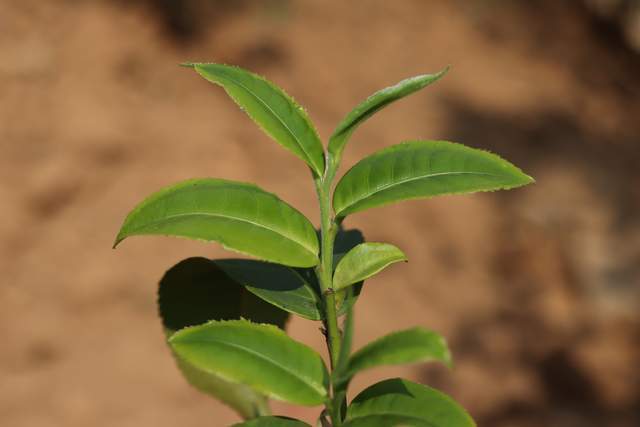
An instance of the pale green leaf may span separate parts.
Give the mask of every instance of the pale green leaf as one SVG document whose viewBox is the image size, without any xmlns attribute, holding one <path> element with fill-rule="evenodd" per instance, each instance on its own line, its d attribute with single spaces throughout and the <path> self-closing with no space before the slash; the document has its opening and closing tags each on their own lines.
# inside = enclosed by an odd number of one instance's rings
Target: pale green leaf
<svg viewBox="0 0 640 427">
<path fill-rule="evenodd" d="M 163 189 L 144 200 L 128 215 L 118 235 L 114 246 L 127 237 L 137 235 L 169 235 L 222 243 L 225 248 L 266 260 L 291 266 L 310 267 L 318 263 L 318 240 L 313 226 L 305 216 L 273 194 L 266 192 L 255 185 L 219 179 L 208 178 L 189 180 Z"/>
<path fill-rule="evenodd" d="M 409 426 L 450 427 L 474 427 L 475 423 L 465 410 L 450 397 L 432 388 L 403 379 L 396 378 L 387 380 L 374 384 L 356 396 L 349 406 L 347 413 L 347 426 L 354 427 L 360 427 L 367 426 L 376 427 L 381 424 L 355 423 L 358 419 L 368 417 L 374 420 L 376 416 L 395 417 L 402 417 L 409 422 L 412 418 L 417 421 Z M 400 423 L 395 425 L 408 425 Z"/>
<path fill-rule="evenodd" d="M 362 243 L 350 250 L 339 262 L 335 270 L 333 278 L 333 284 L 334 290 L 338 291 L 358 282 L 360 282 L 376 274 L 391 264 L 402 261 L 406 261 L 406 256 L 400 249 L 393 245 L 385 243 L 376 243 L 369 242 Z"/>
<path fill-rule="evenodd" d="M 449 66 L 435 74 L 428 74 L 412 77 L 401 81 L 395 85 L 383 89 L 373 94 L 351 111 L 339 124 L 330 138 L 328 150 L 333 158 L 339 160 L 343 150 L 351 135 L 357 127 L 378 111 L 390 104 L 411 94 L 435 82 L 445 75 L 449 68 Z"/>
<path fill-rule="evenodd" d="M 203 77 L 211 82 L 222 86 L 229 96 L 269 135 L 277 142 L 307 163 L 317 176 L 322 176 L 324 171 L 324 153 L 322 144 L 312 123 L 303 109 L 289 96 L 281 89 L 272 83 L 261 77 L 238 67 L 211 63 L 184 64 L 192 67 Z"/>
<path fill-rule="evenodd" d="M 203 325 L 187 328 L 177 332 L 169 340 L 170 345 L 180 357 L 199 369 L 212 373 L 230 382 L 244 384 L 272 398 L 300 405 L 313 406 L 323 404 L 327 398 L 328 373 L 320 355 L 310 348 L 288 337 L 283 331 L 272 325 L 256 324 L 243 320 L 215 321 Z"/>
<path fill-rule="evenodd" d="M 249 291 L 268 302 L 282 309 L 311 320 L 321 320 L 322 316 L 320 308 L 321 303 L 318 293 L 310 283 L 304 278 L 302 274 L 294 269 L 281 265 L 251 260 L 233 259 L 215 261 L 228 275 L 243 286 Z"/>
<path fill-rule="evenodd" d="M 439 195 L 466 193 L 514 188 L 531 183 L 533 179 L 513 165 L 497 156 L 488 152 L 445 141 L 412 141 L 386 148 L 362 160 L 349 170 L 337 185 L 332 199 L 336 215 L 340 218 L 363 210 L 404 200 L 427 198 Z"/>
<path fill-rule="evenodd" d="M 253 419 L 242 423 L 235 424 L 231 427 L 311 427 L 310 425 L 304 422 L 292 418 L 277 416 L 267 416 Z"/>
<path fill-rule="evenodd" d="M 391 333 L 368 344 L 353 354 L 349 360 L 345 376 L 348 379 L 358 372 L 371 368 L 384 365 L 397 365 L 401 364 L 434 361 L 439 361 L 450 367 L 451 363 L 451 355 L 445 340 L 442 336 L 434 332 L 418 327 Z"/>
<path fill-rule="evenodd" d="M 289 314 L 260 299 L 229 278 L 213 261 L 203 258 L 188 258 L 175 265 L 166 272 L 159 284 L 158 297 L 158 309 L 167 337 L 183 328 L 204 323 L 211 320 L 226 320 L 244 318 L 257 322 L 271 323 L 283 329 Z M 231 407 L 245 419 L 269 414 L 268 399 L 262 394 L 245 385 L 228 382 L 217 376 L 199 369 L 174 354 L 177 365 L 187 381 L 198 390 L 220 400 Z"/>
</svg>

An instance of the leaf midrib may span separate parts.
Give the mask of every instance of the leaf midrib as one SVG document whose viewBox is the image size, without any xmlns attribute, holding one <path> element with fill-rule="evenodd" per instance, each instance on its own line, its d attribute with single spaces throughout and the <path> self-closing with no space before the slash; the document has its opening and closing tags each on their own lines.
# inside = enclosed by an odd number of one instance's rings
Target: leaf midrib
<svg viewBox="0 0 640 427">
<path fill-rule="evenodd" d="M 316 256 L 315 251 L 308 247 L 300 241 L 280 231 L 255 222 L 247 219 L 217 213 L 199 212 L 194 212 L 192 213 L 174 214 L 155 221 L 147 222 L 142 226 L 132 229 L 130 234 L 133 234 L 148 227 L 178 219 L 182 217 L 194 216 L 215 217 L 223 218 L 237 221 L 247 223 L 272 232 L 286 238 L 302 247 L 315 256 Z"/>
<path fill-rule="evenodd" d="M 293 132 L 280 116 L 259 96 L 251 90 L 241 82 L 226 73 L 222 78 L 224 78 L 228 80 L 247 91 L 250 95 L 260 102 L 263 106 L 271 112 L 294 139 L 306 157 L 309 162 L 314 166 L 314 169 L 322 170 L 316 164 L 304 145 L 301 142 L 297 135 Z M 265 83 L 269 85 L 266 81 Z"/>
<path fill-rule="evenodd" d="M 456 172 L 444 172 L 422 175 L 417 177 L 407 178 L 377 187 L 372 191 L 370 190 L 358 199 L 342 208 L 339 212 L 342 212 L 366 199 L 390 188 L 408 183 L 414 181 L 431 178 L 439 176 L 452 175 L 463 175 L 468 174 L 488 176 L 498 177 L 502 176 L 496 174 L 481 172 L 476 172 L 458 171 Z"/>
<path fill-rule="evenodd" d="M 324 387 L 316 388 L 315 384 L 311 381 L 307 382 L 307 379 L 301 376 L 281 365 L 272 359 L 247 347 L 222 340 L 216 339 L 199 339 L 189 338 L 182 342 L 188 342 L 198 344 L 216 343 L 228 347 L 238 349 L 250 354 L 270 363 L 274 367 L 290 375 L 295 379 L 322 397 L 326 396 L 326 391 Z"/>
</svg>

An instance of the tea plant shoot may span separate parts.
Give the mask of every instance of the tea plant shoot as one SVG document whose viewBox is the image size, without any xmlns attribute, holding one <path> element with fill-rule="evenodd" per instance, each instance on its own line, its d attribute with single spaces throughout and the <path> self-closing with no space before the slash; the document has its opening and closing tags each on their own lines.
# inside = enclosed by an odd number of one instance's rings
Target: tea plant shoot
<svg viewBox="0 0 640 427">
<path fill-rule="evenodd" d="M 183 64 L 223 90 L 266 134 L 308 166 L 317 196 L 320 220 L 318 228 L 298 210 L 279 197 L 253 184 L 217 178 L 192 179 L 163 188 L 142 201 L 128 214 L 116 238 L 114 246 L 130 236 L 165 235 L 218 243 L 227 249 L 249 257 L 220 259 L 187 258 L 168 270 L 160 282 L 158 302 L 167 342 L 183 375 L 194 387 L 232 407 L 243 419 L 236 427 L 309 427 L 304 421 L 270 414 L 269 399 L 318 408 L 318 426 L 369 427 L 409 426 L 426 427 L 470 427 L 476 425 L 467 412 L 453 399 L 432 387 L 396 377 L 373 384 L 354 397 L 348 393 L 352 378 L 367 369 L 385 365 L 433 362 L 451 366 L 451 355 L 443 336 L 422 326 L 390 333 L 354 351 L 351 344 L 354 332 L 353 311 L 367 279 L 395 263 L 408 260 L 403 250 L 387 242 L 367 242 L 359 231 L 342 227 L 348 217 L 369 209 L 408 200 L 516 188 L 534 181 L 512 164 L 491 153 L 452 142 L 436 140 L 411 140 L 387 147 L 360 160 L 335 182 L 344 150 L 357 128 L 381 109 L 440 80 L 448 71 L 416 76 L 374 93 L 344 117 L 329 139 L 326 150 L 306 112 L 279 87 L 257 75 L 237 67 L 212 63 Z M 286 335 L 285 327 L 290 314 L 320 323 L 329 354 L 326 360 L 312 348 Z"/>
</svg>

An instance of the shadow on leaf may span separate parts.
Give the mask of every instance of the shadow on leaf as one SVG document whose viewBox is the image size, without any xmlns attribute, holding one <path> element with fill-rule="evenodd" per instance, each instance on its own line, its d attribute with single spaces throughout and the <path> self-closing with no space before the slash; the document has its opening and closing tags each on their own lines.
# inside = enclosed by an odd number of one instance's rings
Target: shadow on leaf
<svg viewBox="0 0 640 427">
<path fill-rule="evenodd" d="M 196 257 L 183 260 L 166 272 L 159 285 L 158 300 L 159 311 L 164 326 L 169 334 L 185 327 L 201 324 L 211 320 L 226 320 L 244 318 L 256 322 L 273 324 L 284 329 L 288 314 L 282 310 L 267 303 L 246 290 L 238 283 L 229 277 L 214 261 L 203 258 Z"/>
</svg>

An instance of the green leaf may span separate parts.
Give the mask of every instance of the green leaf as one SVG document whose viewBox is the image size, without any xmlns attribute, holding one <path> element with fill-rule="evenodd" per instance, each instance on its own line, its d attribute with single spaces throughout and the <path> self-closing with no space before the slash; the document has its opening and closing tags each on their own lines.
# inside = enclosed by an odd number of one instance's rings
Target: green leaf
<svg viewBox="0 0 640 427">
<path fill-rule="evenodd" d="M 268 302 L 282 309 L 311 320 L 322 320 L 319 296 L 313 286 L 304 278 L 300 272 L 286 266 L 251 260 L 235 259 L 227 259 L 215 261 L 228 275 L 243 286 L 249 291 Z"/>
<path fill-rule="evenodd" d="M 259 76 L 237 67 L 211 63 L 203 64 L 187 64 L 192 67 L 203 77 L 209 81 L 223 87 L 229 96 L 269 135 L 277 142 L 307 163 L 318 177 L 322 176 L 324 171 L 324 152 L 322 144 L 312 123 L 304 110 L 288 95 L 274 84 Z"/>
<path fill-rule="evenodd" d="M 357 418 L 342 424 L 342 427 L 433 427 L 433 424 L 427 422 L 413 417 L 400 415 L 371 415 Z"/>
<path fill-rule="evenodd" d="M 169 235 L 218 242 L 228 249 L 269 261 L 293 266 L 310 267 L 318 263 L 318 241 L 313 226 L 305 216 L 273 194 L 266 192 L 255 185 L 219 179 L 207 179 L 189 180 L 163 189 L 150 196 L 129 213 L 117 237 L 114 247 L 126 237 L 137 235 Z"/>
<path fill-rule="evenodd" d="M 355 212 L 404 200 L 427 198 L 440 195 L 465 193 L 515 188 L 535 181 L 512 164 L 489 152 L 470 148 L 463 145 L 444 141 L 413 141 L 396 145 L 382 150 L 362 160 L 349 170 L 339 182 L 334 192 L 333 203 L 337 217 L 342 218 Z"/>
<path fill-rule="evenodd" d="M 203 325 L 187 328 L 177 332 L 169 340 L 170 345 L 179 356 L 197 368 L 216 375 L 228 381 L 247 385 L 270 397 L 299 405 L 314 406 L 324 403 L 327 398 L 328 373 L 320 355 L 310 348 L 292 339 L 279 329 L 271 325 L 256 324 L 243 320 L 215 321 Z"/>
<path fill-rule="evenodd" d="M 383 243 L 375 243 L 367 242 L 359 245 L 350 250 L 339 262 L 335 270 L 333 281 L 334 290 L 340 290 L 358 282 L 360 282 L 376 274 L 391 264 L 401 261 L 406 261 L 407 259 L 404 253 L 394 245 Z"/>
<path fill-rule="evenodd" d="M 396 378 L 387 380 L 377 383 L 361 392 L 351 403 L 347 412 L 347 421 L 354 424 L 345 423 L 349 427 L 370 425 L 354 421 L 361 418 L 378 416 L 393 417 L 404 417 L 417 420 L 414 424 L 407 424 L 413 426 L 446 427 L 474 427 L 475 423 L 465 410 L 452 399 L 446 395 L 432 388 L 403 379 Z M 370 424 L 376 426 L 381 424 Z"/>
<path fill-rule="evenodd" d="M 378 366 L 433 361 L 439 361 L 450 367 L 451 363 L 451 355 L 444 338 L 437 333 L 417 327 L 392 333 L 373 341 L 353 354 L 349 360 L 345 375 L 347 379 L 360 371 Z"/>
<path fill-rule="evenodd" d="M 357 229 L 353 229 L 345 230 L 341 227 L 337 233 L 334 245 L 334 260 L 333 265 L 334 269 L 344 255 L 351 249 L 364 241 L 364 237 L 361 231 Z M 337 315 L 341 316 L 347 313 L 347 309 L 355 304 L 362 290 L 363 282 L 352 285 L 353 292 L 349 293 L 344 289 L 336 292 L 335 295 L 336 304 L 338 308 Z M 311 288 L 315 289 L 316 295 L 321 295 L 320 286 L 317 280 L 314 269 L 308 268 L 299 268 L 294 269 Z M 320 311 L 315 317 L 323 315 Z"/>
<path fill-rule="evenodd" d="M 270 304 L 243 288 L 241 284 L 233 279 L 217 265 L 219 261 L 198 257 L 192 257 L 184 260 L 175 265 L 165 273 L 159 284 L 158 295 L 158 309 L 164 327 L 168 335 L 172 334 L 181 329 L 202 324 L 212 320 L 231 320 L 243 318 L 258 323 L 269 323 L 283 329 L 289 317 L 288 313 Z"/>
<path fill-rule="evenodd" d="M 393 86 L 385 88 L 373 94 L 351 111 L 339 124 L 330 138 L 328 150 L 332 157 L 339 161 L 345 146 L 351 135 L 357 127 L 378 111 L 390 104 L 411 94 L 435 82 L 445 75 L 449 68 L 449 66 L 435 74 L 428 74 L 412 77 L 401 81 Z"/>
<path fill-rule="evenodd" d="M 336 236 L 334 244 L 334 260 L 333 264 L 334 270 L 344 255 L 359 244 L 363 243 L 365 239 L 363 233 L 357 229 L 351 229 L 345 230 L 341 225 Z M 363 286 L 363 282 L 355 284 L 351 288 L 352 292 L 348 292 L 348 289 L 337 291 L 335 297 L 338 308 L 338 317 L 346 314 L 348 309 L 354 305 L 362 291 Z"/>
<path fill-rule="evenodd" d="M 310 427 L 310 425 L 304 422 L 292 418 L 277 416 L 267 416 L 253 419 L 242 423 L 235 424 L 231 427 Z"/>
<path fill-rule="evenodd" d="M 257 297 L 229 278 L 213 261 L 203 258 L 188 258 L 177 264 L 167 271 L 159 284 L 158 297 L 158 309 L 167 337 L 183 328 L 204 323 L 210 320 L 224 320 L 246 318 L 256 322 L 271 323 L 283 329 L 288 317 L 287 313 Z M 199 369 L 174 354 L 176 363 L 186 380 L 198 390 L 220 400 L 230 406 L 245 419 L 270 414 L 267 397 L 245 385 L 228 382 L 217 376 Z"/>
</svg>

